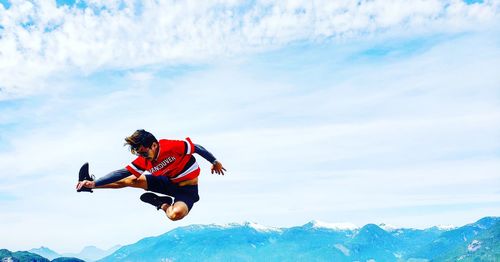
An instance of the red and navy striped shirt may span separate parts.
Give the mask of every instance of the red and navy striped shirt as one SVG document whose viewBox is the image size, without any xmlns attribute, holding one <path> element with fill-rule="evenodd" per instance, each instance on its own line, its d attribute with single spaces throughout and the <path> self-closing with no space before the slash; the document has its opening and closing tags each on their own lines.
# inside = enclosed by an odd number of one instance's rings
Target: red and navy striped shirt
<svg viewBox="0 0 500 262">
<path fill-rule="evenodd" d="M 151 161 L 141 156 L 139 156 L 125 168 L 138 178 L 141 175 L 146 171 L 155 176 L 167 176 L 172 182 L 177 183 L 198 177 L 200 173 L 200 169 L 193 154 L 195 151 L 195 146 L 189 137 L 184 140 L 170 140 L 162 139 L 158 141 L 159 146 L 157 158 Z"/>
</svg>

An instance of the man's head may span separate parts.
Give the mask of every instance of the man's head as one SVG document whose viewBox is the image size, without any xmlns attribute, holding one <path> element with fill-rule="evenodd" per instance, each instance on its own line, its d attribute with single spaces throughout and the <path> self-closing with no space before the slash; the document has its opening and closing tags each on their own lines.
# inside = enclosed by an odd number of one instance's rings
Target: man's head
<svg viewBox="0 0 500 262">
<path fill-rule="evenodd" d="M 131 153 L 140 156 L 144 157 L 150 160 L 155 159 L 158 149 L 158 142 L 156 138 L 152 134 L 142 129 L 136 131 L 130 136 L 125 138 L 125 145 L 129 145 Z"/>
</svg>

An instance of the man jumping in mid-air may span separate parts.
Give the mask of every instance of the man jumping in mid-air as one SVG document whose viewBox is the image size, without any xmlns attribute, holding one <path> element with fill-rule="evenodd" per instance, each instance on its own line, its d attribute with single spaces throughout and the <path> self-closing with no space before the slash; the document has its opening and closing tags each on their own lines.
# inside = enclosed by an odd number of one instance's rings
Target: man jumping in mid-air
<svg viewBox="0 0 500 262">
<path fill-rule="evenodd" d="M 162 139 L 158 141 L 151 133 L 142 129 L 136 131 L 130 136 L 125 138 L 126 143 L 130 148 L 131 153 L 138 156 L 134 161 L 125 168 L 114 171 L 105 176 L 95 180 L 88 173 L 88 163 L 84 164 L 80 172 L 80 180 L 76 186 L 78 192 L 86 191 L 91 192 L 95 188 L 117 188 L 130 187 L 141 188 L 145 190 L 163 194 L 169 196 L 161 196 L 148 192 L 141 195 L 141 200 L 163 210 L 169 219 L 174 221 L 184 218 L 199 199 L 198 190 L 198 177 L 200 173 L 200 169 L 193 154 L 197 153 L 212 164 L 212 173 L 223 175 L 226 170 L 216 158 L 202 146 L 195 144 L 188 137 L 184 140 L 172 140 Z M 146 170 L 150 174 L 144 174 Z"/>
</svg>

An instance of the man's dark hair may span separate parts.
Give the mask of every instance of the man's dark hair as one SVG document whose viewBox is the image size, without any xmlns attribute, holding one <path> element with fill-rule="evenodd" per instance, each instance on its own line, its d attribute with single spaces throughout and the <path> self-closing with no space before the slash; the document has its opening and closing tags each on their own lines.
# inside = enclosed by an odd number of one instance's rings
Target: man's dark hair
<svg viewBox="0 0 500 262">
<path fill-rule="evenodd" d="M 158 142 L 156 138 L 152 134 L 148 132 L 143 129 L 141 129 L 136 131 L 130 136 L 125 138 L 125 144 L 123 145 L 129 145 L 130 147 L 131 152 L 135 154 L 140 147 L 141 145 L 147 148 L 149 148 L 154 142 Z"/>
</svg>

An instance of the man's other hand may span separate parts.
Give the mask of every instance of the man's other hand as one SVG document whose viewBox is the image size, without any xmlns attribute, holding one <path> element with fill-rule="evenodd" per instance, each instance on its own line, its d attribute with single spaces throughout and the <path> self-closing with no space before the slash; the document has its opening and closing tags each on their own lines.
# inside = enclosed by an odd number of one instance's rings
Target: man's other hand
<svg viewBox="0 0 500 262">
<path fill-rule="evenodd" d="M 224 171 L 226 171 L 226 170 L 222 165 L 222 163 L 216 160 L 213 164 L 211 170 L 212 175 L 214 172 L 220 175 L 224 175 Z"/>
</svg>

